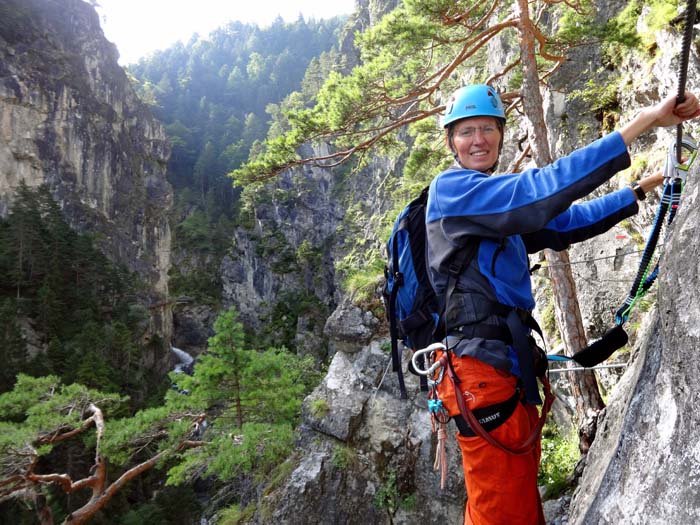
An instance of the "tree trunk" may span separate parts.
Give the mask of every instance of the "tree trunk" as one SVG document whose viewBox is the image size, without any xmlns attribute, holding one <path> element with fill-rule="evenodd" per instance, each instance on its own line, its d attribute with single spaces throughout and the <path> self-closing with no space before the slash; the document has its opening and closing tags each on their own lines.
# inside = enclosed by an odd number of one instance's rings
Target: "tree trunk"
<svg viewBox="0 0 700 525">
<path fill-rule="evenodd" d="M 539 85 L 539 78 L 536 61 L 534 32 L 529 14 L 527 0 L 517 0 L 519 19 L 520 52 L 523 69 L 522 102 L 524 111 L 530 123 L 530 141 L 535 161 L 539 168 L 553 162 L 550 150 L 543 110 L 543 103 Z M 551 278 L 557 321 L 565 347 L 566 354 L 570 356 L 586 346 L 585 332 L 576 296 L 575 284 L 569 263 L 568 253 L 545 250 L 545 256 L 549 266 L 549 273 Z M 587 371 L 581 373 L 569 372 L 569 377 L 576 402 L 581 451 L 586 453 L 595 435 L 595 416 L 604 406 L 594 373 Z"/>
</svg>

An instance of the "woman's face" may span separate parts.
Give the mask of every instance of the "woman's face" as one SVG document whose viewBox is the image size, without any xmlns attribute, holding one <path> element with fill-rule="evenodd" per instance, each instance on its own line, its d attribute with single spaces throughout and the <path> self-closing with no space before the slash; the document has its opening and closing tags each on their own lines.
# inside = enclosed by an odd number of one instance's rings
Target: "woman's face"
<svg viewBox="0 0 700 525">
<path fill-rule="evenodd" d="M 499 156 L 499 147 L 501 139 L 501 133 L 495 117 L 473 117 L 462 119 L 453 125 L 452 136 L 452 149 L 457 155 L 463 167 L 477 171 L 486 172 L 496 164 Z M 448 147 L 450 147 L 448 136 Z"/>
</svg>

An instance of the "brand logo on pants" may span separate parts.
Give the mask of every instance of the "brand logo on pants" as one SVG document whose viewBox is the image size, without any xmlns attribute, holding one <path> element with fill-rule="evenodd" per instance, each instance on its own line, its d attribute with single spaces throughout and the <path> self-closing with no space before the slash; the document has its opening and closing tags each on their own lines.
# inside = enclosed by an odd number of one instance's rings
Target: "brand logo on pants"
<svg viewBox="0 0 700 525">
<path fill-rule="evenodd" d="M 474 395 L 469 391 L 464 391 L 463 394 L 465 401 L 470 402 L 476 402 L 476 399 Z"/>
</svg>

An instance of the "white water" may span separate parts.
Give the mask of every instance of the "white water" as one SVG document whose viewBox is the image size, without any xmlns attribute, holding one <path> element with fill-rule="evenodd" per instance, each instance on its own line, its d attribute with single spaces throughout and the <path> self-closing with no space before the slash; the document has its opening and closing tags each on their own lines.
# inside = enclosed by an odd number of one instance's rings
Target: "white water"
<svg viewBox="0 0 700 525">
<path fill-rule="evenodd" d="M 192 364 L 194 359 L 191 355 L 184 351 L 175 347 L 171 347 L 171 351 L 176 354 L 179 360 L 179 364 L 176 364 L 173 371 L 176 373 L 182 373 L 184 368 Z"/>
</svg>

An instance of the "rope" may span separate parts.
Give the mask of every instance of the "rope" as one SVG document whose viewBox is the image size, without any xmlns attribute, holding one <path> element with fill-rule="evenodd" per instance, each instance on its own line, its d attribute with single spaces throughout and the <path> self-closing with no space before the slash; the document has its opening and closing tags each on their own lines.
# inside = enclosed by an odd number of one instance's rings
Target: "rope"
<svg viewBox="0 0 700 525">
<path fill-rule="evenodd" d="M 440 486 L 442 491 L 445 488 L 447 472 L 447 457 L 446 450 L 447 432 L 446 423 L 441 421 L 438 423 L 437 434 L 437 438 L 438 442 L 436 452 L 433 468 L 435 471 L 440 470 L 441 474 L 440 478 L 441 480 Z M 435 432 L 435 428 L 433 428 L 433 432 Z"/>
<path fill-rule="evenodd" d="M 579 367 L 557 368 L 551 368 L 547 371 L 550 373 L 558 373 L 574 371 L 583 371 L 605 369 L 624 368 L 628 366 L 628 363 L 617 363 L 619 364 L 598 365 L 591 367 Z"/>
</svg>

